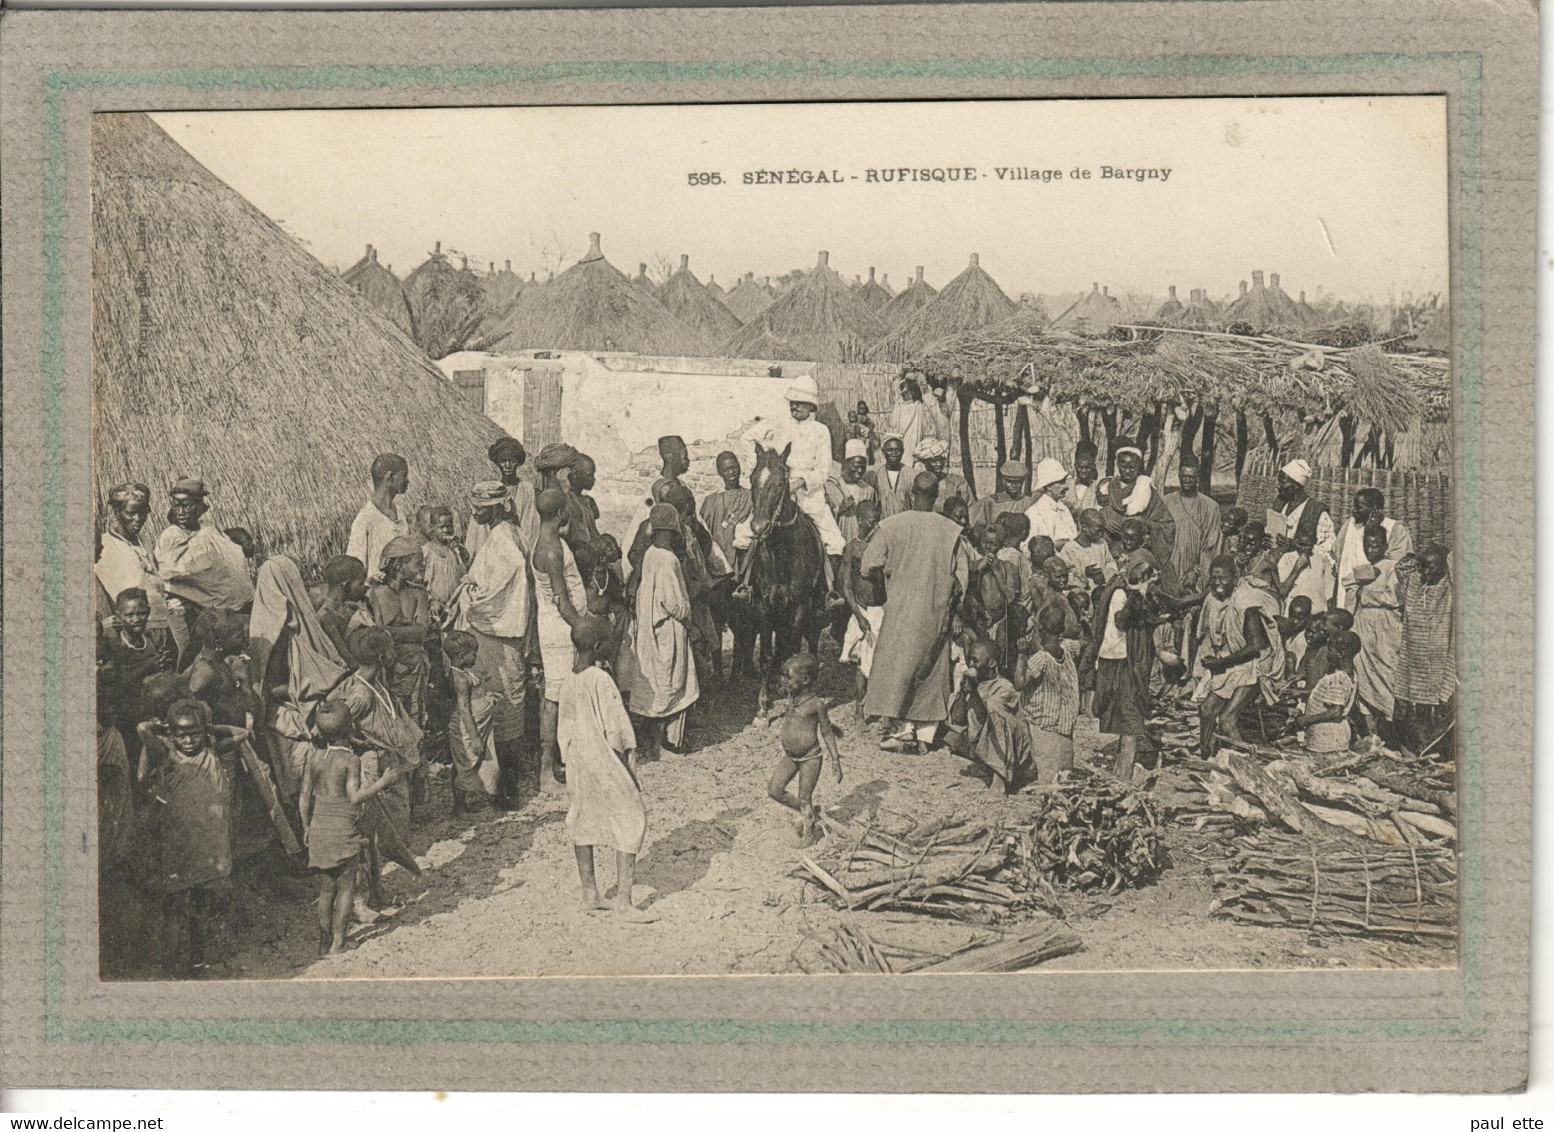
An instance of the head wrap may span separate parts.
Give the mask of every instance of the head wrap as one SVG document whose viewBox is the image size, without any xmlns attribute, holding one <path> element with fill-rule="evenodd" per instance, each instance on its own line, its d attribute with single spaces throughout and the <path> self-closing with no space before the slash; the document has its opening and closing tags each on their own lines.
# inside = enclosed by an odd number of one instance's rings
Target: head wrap
<svg viewBox="0 0 1554 1132">
<path fill-rule="evenodd" d="M 475 484 L 471 491 L 471 503 L 473 507 L 478 508 L 504 505 L 508 501 L 507 487 L 499 481 L 483 481 Z"/>
<path fill-rule="evenodd" d="M 844 459 L 863 458 L 867 461 L 868 455 L 867 443 L 861 439 L 854 438 L 846 441 L 844 452 Z"/>
<path fill-rule="evenodd" d="M 1068 474 L 1059 461 L 1053 458 L 1049 457 L 1041 460 L 1036 469 L 1032 481 L 1032 491 L 1039 492 L 1051 485 L 1065 479 Z"/>
<path fill-rule="evenodd" d="M 543 473 L 556 471 L 568 467 L 575 461 L 579 454 L 578 450 L 570 444 L 562 443 L 553 443 L 544 447 L 536 459 L 535 464 L 536 470 Z"/>
<path fill-rule="evenodd" d="M 520 464 L 526 459 L 526 452 L 522 444 L 517 440 L 508 436 L 503 436 L 491 445 L 488 449 L 488 458 L 493 463 L 506 459 L 516 458 Z"/>
<path fill-rule="evenodd" d="M 998 475 L 1005 479 L 1023 479 L 1026 473 L 1026 467 L 1018 461 L 1008 460 L 998 468 Z"/>
<path fill-rule="evenodd" d="M 206 488 L 202 480 L 186 477 L 176 481 L 169 489 L 169 496 L 187 495 L 203 499 L 207 494 Z"/>
<path fill-rule="evenodd" d="M 1302 486 L 1306 485 L 1312 474 L 1312 466 L 1303 459 L 1295 459 L 1281 468 L 1282 473 Z"/>
<path fill-rule="evenodd" d="M 122 510 L 134 503 L 149 504 L 150 496 L 150 490 L 146 485 L 138 483 L 126 483 L 113 487 L 108 494 L 108 501 L 113 510 Z"/>
<path fill-rule="evenodd" d="M 380 553 L 379 560 L 381 565 L 397 559 L 409 557 L 421 553 L 420 544 L 413 538 L 406 536 L 397 536 L 388 542 Z"/>
<path fill-rule="evenodd" d="M 918 443 L 914 454 L 916 459 L 924 461 L 948 456 L 949 447 L 947 443 L 941 439 L 934 437 L 924 437 Z"/>
<path fill-rule="evenodd" d="M 678 510 L 670 503 L 658 503 L 652 507 L 649 516 L 649 524 L 652 531 L 666 530 L 677 531 L 681 529 L 681 524 Z"/>
<path fill-rule="evenodd" d="M 331 559 L 323 568 L 322 575 L 325 582 L 331 585 L 341 585 L 354 580 L 366 579 L 365 563 L 355 557 L 342 555 Z"/>
<path fill-rule="evenodd" d="M 1119 444 L 1114 453 L 1115 458 L 1127 453 L 1131 453 L 1137 457 L 1142 461 L 1143 457 L 1143 451 L 1130 441 L 1124 441 Z"/>
</svg>

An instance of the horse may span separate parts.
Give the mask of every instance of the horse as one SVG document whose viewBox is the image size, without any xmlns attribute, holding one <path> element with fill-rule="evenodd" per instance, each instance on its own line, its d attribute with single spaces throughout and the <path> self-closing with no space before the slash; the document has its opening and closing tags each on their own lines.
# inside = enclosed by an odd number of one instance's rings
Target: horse
<svg viewBox="0 0 1554 1132">
<path fill-rule="evenodd" d="M 820 632 L 827 622 L 824 551 L 816 524 L 798 507 L 790 491 L 787 464 L 791 444 L 780 451 L 756 443 L 756 462 L 751 474 L 752 530 L 753 542 L 747 554 L 747 575 L 751 606 L 764 661 L 759 696 L 759 714 L 764 718 L 770 711 L 772 674 L 806 642 L 818 661 Z"/>
</svg>

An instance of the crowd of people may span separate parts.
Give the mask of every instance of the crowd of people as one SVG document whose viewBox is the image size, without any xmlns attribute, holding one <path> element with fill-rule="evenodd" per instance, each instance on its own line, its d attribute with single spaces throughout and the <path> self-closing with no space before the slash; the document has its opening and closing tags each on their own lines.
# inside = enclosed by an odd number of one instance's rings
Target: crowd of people
<svg viewBox="0 0 1554 1132">
<path fill-rule="evenodd" d="M 692 464 L 684 441 L 660 439 L 661 472 L 621 541 L 599 529 L 594 461 L 565 442 L 529 454 L 511 437 L 491 445 L 492 478 L 466 488 L 460 501 L 409 513 L 402 503 L 413 469 L 397 454 L 378 455 L 343 555 L 316 564 L 259 552 L 246 530 L 206 523 L 211 497 L 199 479 L 180 479 L 167 490 L 166 526 L 152 534 L 152 489 L 136 482 L 112 488 L 97 561 L 100 851 L 104 884 L 154 895 L 164 965 L 180 975 L 203 969 L 210 911 L 243 863 L 289 852 L 315 876 L 320 950 L 341 950 L 352 922 L 375 919 L 387 863 L 418 872 L 410 838 L 445 764 L 454 814 L 519 807 L 531 795 L 566 790 L 583 903 L 636 923 L 653 917 L 632 904 L 632 874 L 647 831 L 636 760 L 688 749 L 687 720 L 700 700 L 754 669 L 755 636 L 743 569 L 755 535 L 741 454 L 726 450 L 715 461 L 722 487 L 698 501 L 684 479 Z M 1012 791 L 1072 768 L 1077 720 L 1088 714 L 1117 744 L 1111 772 L 1130 780 L 1159 704 L 1198 703 L 1203 756 L 1242 738 L 1242 709 L 1301 690 L 1305 709 L 1293 720 L 1309 750 L 1331 753 L 1361 742 L 1422 749 L 1449 728 L 1454 688 L 1450 557 L 1440 545 L 1420 549 L 1373 488 L 1356 492 L 1346 520 L 1305 491 L 1312 469 L 1295 459 L 1280 472 L 1277 502 L 1258 523 L 1202 493 L 1197 460 L 1182 454 L 1173 491 L 1153 481 L 1139 445 L 1122 437 L 1111 446 L 1112 475 L 1098 475 L 1096 446 L 1080 442 L 1067 469 L 1056 459 L 997 467 L 995 491 L 980 499 L 948 466 L 947 428 L 918 394 L 877 425 L 861 404 L 837 437 L 816 419 L 822 398 L 805 377 L 788 387 L 789 419 L 757 423 L 747 437 L 785 454 L 792 495 L 826 553 L 826 610 L 843 664 L 855 668 L 857 723 L 879 725 L 879 747 L 908 757 L 942 750 L 981 766 L 993 788 Z M 804 652 L 781 665 L 785 703 L 770 796 L 798 812 L 800 837 L 816 836 L 815 792 L 825 761 L 843 773 L 815 656 Z M 602 901 L 594 851 L 615 850 L 615 901 Z"/>
</svg>

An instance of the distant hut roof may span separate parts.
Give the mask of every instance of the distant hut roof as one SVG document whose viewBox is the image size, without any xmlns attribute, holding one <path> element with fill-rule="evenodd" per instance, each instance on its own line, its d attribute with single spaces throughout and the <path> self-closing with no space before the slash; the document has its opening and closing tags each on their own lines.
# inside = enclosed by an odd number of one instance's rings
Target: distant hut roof
<svg viewBox="0 0 1554 1132">
<path fill-rule="evenodd" d="M 739 330 L 742 325 L 741 321 L 701 283 L 690 269 L 687 255 L 682 255 L 679 267 L 657 292 L 657 298 L 669 312 L 687 326 L 699 332 L 710 342 L 722 342 Z"/>
<path fill-rule="evenodd" d="M 870 350 L 870 359 L 877 361 L 901 361 L 919 354 L 933 343 L 1003 321 L 1015 313 L 1016 305 L 981 267 L 978 254 L 972 253 L 967 267 L 928 303 L 885 336 Z"/>
<path fill-rule="evenodd" d="M 726 342 L 718 348 L 718 353 L 726 356 L 775 361 L 813 361 L 817 360 L 794 345 L 777 337 L 765 328 L 753 334 L 746 333 L 751 328 L 747 327 L 739 332 L 739 343 Z"/>
<path fill-rule="evenodd" d="M 486 291 L 477 275 L 469 270 L 466 264 L 456 269 L 443 252 L 439 240 L 429 258 L 407 276 L 404 288 L 414 316 L 417 342 L 433 360 L 467 347 L 475 338 L 487 309 Z"/>
<path fill-rule="evenodd" d="M 1083 334 L 1099 335 L 1107 332 L 1115 325 L 1125 320 L 1120 302 L 1098 283 L 1093 283 L 1091 292 L 1087 293 L 1055 318 L 1052 323 L 1052 327 L 1070 330 Z"/>
<path fill-rule="evenodd" d="M 708 282 L 704 285 L 704 289 L 716 299 L 720 301 L 726 296 L 726 291 L 715 280 L 715 276 L 709 276 Z"/>
<path fill-rule="evenodd" d="M 766 310 L 774 300 L 766 288 L 754 280 L 753 273 L 747 273 L 726 297 L 723 303 L 742 324 L 749 322 Z"/>
<path fill-rule="evenodd" d="M 99 498 L 114 484 L 140 480 L 160 494 L 180 476 L 201 476 L 212 494 L 213 519 L 248 528 L 267 550 L 314 563 L 343 551 L 351 520 L 370 491 L 369 465 L 377 454 L 397 451 L 412 465 L 410 511 L 423 502 L 455 503 L 489 471 L 484 452 L 502 430 L 468 406 L 419 349 L 361 296 L 232 189 L 213 176 L 142 113 L 106 113 L 91 116 L 93 311 L 94 474 Z"/>
<path fill-rule="evenodd" d="M 490 335 L 512 309 L 525 288 L 522 278 L 512 271 L 510 260 L 506 260 L 502 271 L 498 272 L 492 263 L 487 274 L 480 279 L 486 293 L 486 308 L 479 327 L 472 340 L 480 340 Z"/>
<path fill-rule="evenodd" d="M 937 294 L 937 290 L 924 281 L 924 267 L 917 266 L 914 280 L 906 289 L 892 298 L 880 312 L 881 316 L 892 326 L 898 326 L 929 303 Z"/>
<path fill-rule="evenodd" d="M 887 300 L 895 297 L 896 292 L 889 282 L 888 273 L 881 273 L 879 284 L 887 296 Z"/>
<path fill-rule="evenodd" d="M 1045 331 L 1052 323 L 1042 298 L 1033 296 L 1028 300 L 1023 296 L 1013 315 L 984 329 L 983 333 L 992 336 L 1025 337 Z"/>
<path fill-rule="evenodd" d="M 1168 298 L 1157 311 L 1155 316 L 1156 320 L 1167 325 L 1178 325 L 1187 308 L 1178 300 L 1176 286 L 1172 285 L 1168 287 Z"/>
<path fill-rule="evenodd" d="M 379 262 L 376 248 L 369 243 L 363 258 L 341 275 L 342 280 L 353 287 L 371 305 L 414 340 L 415 335 L 412 311 L 400 281 L 390 270 Z"/>
<path fill-rule="evenodd" d="M 639 271 L 632 279 L 633 283 L 650 293 L 656 294 L 658 289 L 657 285 L 653 283 L 647 272 L 647 264 L 639 261 Z"/>
<path fill-rule="evenodd" d="M 821 251 L 816 267 L 756 318 L 729 339 L 722 349 L 735 357 L 765 357 L 754 349 L 764 338 L 783 342 L 815 361 L 860 361 L 867 346 L 882 336 L 887 328 L 877 315 L 858 299 L 836 272 L 828 266 L 828 252 Z"/>
<path fill-rule="evenodd" d="M 1247 290 L 1244 283 L 1241 295 L 1220 314 L 1220 321 L 1226 326 L 1239 325 L 1248 326 L 1257 333 L 1263 333 L 1272 329 L 1298 329 L 1304 326 L 1297 306 L 1279 286 L 1279 275 L 1273 274 L 1270 287 L 1265 285 L 1263 271 L 1253 271 L 1251 288 Z"/>
<path fill-rule="evenodd" d="M 1322 315 L 1306 301 L 1306 292 L 1301 290 L 1296 301 L 1296 306 L 1302 320 L 1302 324 L 1309 327 L 1321 325 L 1324 321 Z"/>
<path fill-rule="evenodd" d="M 590 233 L 590 249 L 585 256 L 543 287 L 526 290 L 491 338 L 491 349 L 520 350 L 525 348 L 627 351 L 672 356 L 699 356 L 708 354 L 713 344 L 702 333 L 681 323 L 652 295 L 646 293 L 604 258 L 598 233 Z"/>
<path fill-rule="evenodd" d="M 875 279 L 875 268 L 871 266 L 869 270 L 868 281 L 855 291 L 856 296 L 871 309 L 877 312 L 890 302 L 892 295 Z"/>
<path fill-rule="evenodd" d="M 1208 297 L 1205 289 L 1194 289 L 1190 292 L 1189 301 L 1174 324 L 1185 328 L 1206 329 L 1217 328 L 1221 323 L 1219 306 Z"/>
</svg>

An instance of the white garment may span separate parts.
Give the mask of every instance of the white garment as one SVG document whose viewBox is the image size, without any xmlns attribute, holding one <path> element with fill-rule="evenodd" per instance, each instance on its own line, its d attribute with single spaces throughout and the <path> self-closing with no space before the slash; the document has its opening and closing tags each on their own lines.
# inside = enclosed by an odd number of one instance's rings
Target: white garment
<svg viewBox="0 0 1554 1132">
<path fill-rule="evenodd" d="M 1337 547 L 1337 600 L 1352 612 L 1355 606 L 1355 583 L 1353 577 L 1354 566 L 1369 563 L 1363 548 L 1363 527 L 1351 517 L 1345 521 L 1339 536 L 1334 536 Z M 1396 519 L 1383 517 L 1380 524 L 1388 536 L 1388 557 L 1396 560 L 1413 551 L 1412 537 L 1406 526 Z"/>
<path fill-rule="evenodd" d="M 1030 534 L 1032 538 L 1043 536 L 1051 538 L 1056 547 L 1077 537 L 1078 532 L 1073 516 L 1068 507 L 1043 493 L 1024 513 L 1030 522 Z"/>
<path fill-rule="evenodd" d="M 1331 559 L 1324 553 L 1314 550 L 1309 561 L 1289 591 L 1283 610 L 1288 613 L 1290 603 L 1299 595 L 1310 598 L 1313 615 L 1326 613 L 1333 590 L 1333 569 Z M 1297 552 L 1289 551 L 1279 558 L 1278 575 L 1281 586 L 1288 584 L 1298 556 Z"/>
<path fill-rule="evenodd" d="M 366 568 L 368 579 L 378 577 L 382 550 L 395 538 L 410 535 L 408 522 L 396 502 L 394 518 L 384 515 L 370 499 L 358 513 L 351 526 L 346 553 L 362 562 Z"/>
<path fill-rule="evenodd" d="M 745 433 L 745 439 L 779 449 L 791 445 L 786 461 L 792 493 L 801 510 L 813 520 L 819 530 L 828 555 L 837 556 L 845 550 L 846 542 L 826 501 L 824 487 L 833 472 L 830 430 L 818 421 L 811 419 L 806 421 L 760 422 Z"/>
<path fill-rule="evenodd" d="M 1130 516 L 1140 515 L 1147 509 L 1152 499 L 1153 493 L 1152 481 L 1149 476 L 1141 474 L 1137 478 L 1133 489 L 1124 504 L 1125 513 Z"/>
<path fill-rule="evenodd" d="M 1128 657 L 1126 633 L 1115 624 L 1117 616 L 1127 604 L 1128 592 L 1126 588 L 1119 586 L 1113 593 L 1106 615 L 1102 642 L 1098 654 L 1100 659 L 1124 660 Z"/>
<path fill-rule="evenodd" d="M 462 625 L 490 636 L 521 639 L 527 634 L 530 595 L 528 561 L 520 545 L 517 528 L 510 522 L 502 522 L 489 532 L 472 564 L 458 598 L 460 604 Z"/>
<path fill-rule="evenodd" d="M 1335 557 L 1336 529 L 1329 511 L 1324 511 L 1318 520 L 1315 535 L 1315 548 L 1323 553 L 1331 560 Z M 1284 512 L 1286 523 L 1285 530 L 1293 535 L 1303 516 L 1305 508 L 1312 502 L 1307 496 L 1300 505 L 1291 511 Z"/>
</svg>

